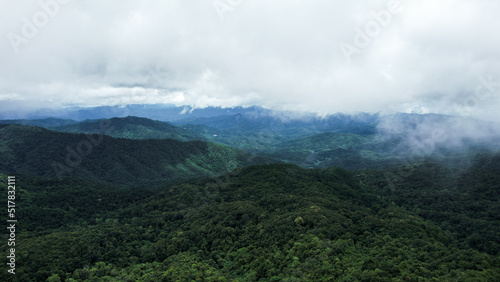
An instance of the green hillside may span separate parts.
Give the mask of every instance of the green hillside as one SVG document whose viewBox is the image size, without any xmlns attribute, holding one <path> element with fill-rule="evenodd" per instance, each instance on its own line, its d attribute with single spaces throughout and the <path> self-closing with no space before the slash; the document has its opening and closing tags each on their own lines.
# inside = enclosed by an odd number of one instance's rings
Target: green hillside
<svg viewBox="0 0 500 282">
<path fill-rule="evenodd" d="M 88 133 L 90 134 L 103 132 L 102 128 L 106 126 L 106 130 L 105 134 L 117 138 L 142 139 L 173 139 L 181 141 L 206 140 L 202 135 L 164 122 L 151 120 L 151 119 L 130 116 L 123 118 L 115 118 L 89 121 L 57 127 L 53 129 L 64 132 L 79 133 Z"/>
<path fill-rule="evenodd" d="M 340 133 L 328 132 L 311 136 L 306 138 L 296 139 L 280 143 L 276 146 L 278 149 L 298 147 L 299 148 L 304 147 L 315 151 L 319 151 L 325 149 L 355 149 L 359 148 L 369 141 L 370 137 L 355 134 L 347 133 L 344 134 Z"/>
<path fill-rule="evenodd" d="M 431 220 L 450 232 L 463 248 L 474 248 L 495 255 L 500 255 L 500 195 L 500 154 L 478 154 L 473 157 L 451 159 L 449 163 L 425 160 L 415 163 L 384 170 L 365 170 L 356 172 L 356 177 L 367 187 L 384 200 L 405 208 L 426 219 Z"/>
<path fill-rule="evenodd" d="M 373 135 L 376 131 L 376 126 L 378 119 L 378 115 L 365 114 L 355 115 L 336 114 L 323 117 L 319 117 L 315 115 L 298 116 L 293 114 L 265 112 L 251 112 L 232 115 L 225 115 L 213 117 L 184 119 L 175 123 L 205 136 L 208 140 L 247 150 L 247 151 L 263 153 L 274 149 L 277 144 L 294 139 L 303 138 L 326 132 L 346 133 L 350 133 L 362 135 Z"/>
<path fill-rule="evenodd" d="M 279 143 L 269 149 L 265 155 L 285 162 L 299 165 L 308 168 L 323 168 L 336 166 L 348 169 L 371 168 L 376 168 L 392 166 L 397 164 L 399 155 L 391 152 L 393 139 L 381 142 L 373 135 L 361 135 L 349 133 L 344 133 L 326 132 L 303 138 L 298 138 Z"/>
<path fill-rule="evenodd" d="M 48 182 L 35 178 L 18 177 L 19 193 L 26 211 L 23 226 L 18 237 L 18 271 L 15 277 L 21 281 L 94 281 L 311 281 L 429 281 L 498 281 L 500 277 L 500 257 L 483 252 L 473 247 L 462 246 L 452 233 L 444 230 L 435 222 L 428 220 L 377 195 L 378 191 L 354 174 L 337 168 L 307 170 L 291 165 L 266 165 L 243 168 L 217 178 L 195 180 L 153 191 L 143 188 L 130 193 L 123 187 L 109 186 L 109 192 L 99 184 L 84 183 L 74 180 L 65 184 L 61 182 Z M 51 212 L 59 216 L 64 225 L 39 224 L 51 220 Z M 6 246 L 2 245 L 0 252 L 5 253 Z M 78 194 L 79 185 L 86 187 Z M 4 271 L 1 278 L 8 279 Z"/>
<path fill-rule="evenodd" d="M 153 140 L 146 140 L 118 139 L 99 134 L 75 134 L 58 132 L 36 127 L 17 125 L 4 125 L 0 129 L 0 153 L 4 159 L 0 163 L 0 171 L 20 173 L 61 179 L 68 176 L 79 177 L 121 184 L 145 184 L 158 183 L 195 177 L 214 176 L 247 165 L 269 162 L 269 160 L 253 156 L 241 150 L 217 144 L 200 141 L 183 142 L 171 139 Z"/>
</svg>

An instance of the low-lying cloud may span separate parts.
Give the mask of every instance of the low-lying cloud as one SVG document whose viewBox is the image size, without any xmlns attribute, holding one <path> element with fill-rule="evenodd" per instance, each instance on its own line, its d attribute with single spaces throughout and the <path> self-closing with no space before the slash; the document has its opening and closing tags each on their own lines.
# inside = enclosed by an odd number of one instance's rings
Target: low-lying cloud
<svg viewBox="0 0 500 282">
<path fill-rule="evenodd" d="M 385 142 L 389 142 L 393 141 L 395 145 L 393 149 L 395 153 L 401 152 L 406 153 L 411 153 L 417 155 L 428 155 L 450 151 L 475 149 L 486 150 L 496 150 L 500 149 L 500 124 L 493 122 L 486 122 L 470 118 L 455 116 L 450 116 L 430 114 L 426 115 L 411 115 L 400 114 L 381 117 L 377 127 L 379 140 Z"/>
</svg>

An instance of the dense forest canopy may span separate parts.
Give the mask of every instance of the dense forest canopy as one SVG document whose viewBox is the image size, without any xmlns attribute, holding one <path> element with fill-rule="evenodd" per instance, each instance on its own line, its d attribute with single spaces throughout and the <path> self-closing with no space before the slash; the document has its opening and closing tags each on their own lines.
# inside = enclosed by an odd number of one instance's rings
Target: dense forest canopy
<svg viewBox="0 0 500 282">
<path fill-rule="evenodd" d="M 482 141 L 455 148 L 438 146 L 431 154 L 414 153 L 398 135 L 382 138 L 365 127 L 344 121 L 345 126 L 336 131 L 328 131 L 328 123 L 300 131 L 282 124 L 267 132 L 269 120 L 253 120 L 240 116 L 239 120 L 209 117 L 199 124 L 170 124 L 136 117 L 78 122 L 63 120 L 22 121 L 0 125 L 0 152 L 3 157 L 0 167 L 0 186 L 7 191 L 7 175 L 15 175 L 18 224 L 16 230 L 16 276 L 2 271 L 2 280 L 9 281 L 281 281 L 407 281 L 431 280 L 458 281 L 500 281 L 500 198 L 500 154 Z M 232 127 L 242 122 L 248 125 L 237 130 Z M 0 253 L 8 253 L 8 246 L 3 243 Z M 208 126 L 222 121 L 218 128 Z M 375 120 L 364 117 L 371 125 Z"/>
</svg>

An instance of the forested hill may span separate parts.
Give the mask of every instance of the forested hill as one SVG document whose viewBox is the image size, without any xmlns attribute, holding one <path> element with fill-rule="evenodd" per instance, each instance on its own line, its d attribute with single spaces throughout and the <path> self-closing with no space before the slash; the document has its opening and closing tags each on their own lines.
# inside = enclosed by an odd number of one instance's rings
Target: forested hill
<svg viewBox="0 0 500 282">
<path fill-rule="evenodd" d="M 18 237 L 19 252 L 17 277 L 21 281 L 67 280 L 90 281 L 288 281 L 406 281 L 500 281 L 500 258 L 460 244 L 454 236 L 434 222 L 427 220 L 378 196 L 372 188 L 352 173 L 336 168 L 306 170 L 294 165 L 275 164 L 246 167 L 216 178 L 199 179 L 153 191 L 142 188 L 135 191 L 117 187 L 106 188 L 102 185 L 70 179 L 66 182 L 19 178 L 20 192 L 24 207 L 23 216 L 24 224 Z M 53 224 L 56 211 L 63 225 Z M 0 251 L 5 252 L 6 245 L 2 245 Z M 85 193 L 77 191 L 83 186 Z M 36 224 L 47 221 L 52 224 Z"/>
<path fill-rule="evenodd" d="M 97 120 L 88 121 L 56 127 L 53 128 L 59 131 L 77 133 L 89 133 L 91 134 L 101 132 L 104 125 L 109 127 L 105 134 L 117 138 L 142 139 L 173 139 L 181 141 L 206 140 L 202 135 L 167 123 L 166 122 L 156 121 L 150 119 L 131 116 L 121 118 L 116 118 Z"/>
<path fill-rule="evenodd" d="M 0 164 L 0 171 L 56 178 L 70 176 L 123 184 L 133 184 L 156 183 L 184 179 L 190 177 L 214 176 L 244 166 L 261 163 L 270 162 L 270 160 L 255 157 L 241 150 L 222 145 L 200 141 L 183 142 L 171 139 L 153 140 L 137 140 L 113 138 L 102 134 L 75 134 L 58 132 L 37 127 L 11 124 L 0 127 L 0 153 L 2 157 Z"/>
<path fill-rule="evenodd" d="M 362 184 L 371 190 L 373 194 L 385 200 L 406 208 L 422 217 L 438 224 L 444 229 L 450 231 L 463 248 L 474 248 L 497 256 L 500 255 L 500 154 L 481 153 L 467 159 L 459 158 L 451 159 L 451 163 L 426 160 L 420 162 L 383 170 L 364 170 L 353 172 Z"/>
<path fill-rule="evenodd" d="M 284 161 L 284 162 L 297 164 L 303 167 L 307 167 L 324 168 L 334 166 L 351 169 L 379 166 L 384 165 L 386 160 L 396 157 L 388 155 L 387 150 L 377 150 L 373 145 L 375 144 L 373 136 L 366 136 L 349 133 L 344 133 L 326 132 L 303 138 L 294 139 L 276 144 L 273 149 L 269 150 L 266 155 Z"/>
</svg>

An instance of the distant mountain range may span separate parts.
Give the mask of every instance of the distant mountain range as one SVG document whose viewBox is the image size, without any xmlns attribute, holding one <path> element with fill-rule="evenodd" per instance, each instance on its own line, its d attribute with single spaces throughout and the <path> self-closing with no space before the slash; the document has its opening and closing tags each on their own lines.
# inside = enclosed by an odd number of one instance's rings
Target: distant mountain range
<svg viewBox="0 0 500 282">
<path fill-rule="evenodd" d="M 5 120 L 0 123 L 30 124 L 64 132 L 93 134 L 101 132 L 106 135 L 117 138 L 138 139 L 172 139 L 180 141 L 209 141 L 245 150 L 251 153 L 286 162 L 308 167 L 322 168 L 336 166 L 351 169 L 385 167 L 401 163 L 401 158 L 457 154 L 466 154 L 488 150 L 500 150 L 500 126 L 494 123 L 436 114 L 425 115 L 405 114 L 382 116 L 375 114 L 363 114 L 353 115 L 337 114 L 324 117 L 283 115 L 254 108 L 242 113 L 205 117 L 193 117 L 170 123 L 132 116 L 118 118 L 78 121 L 52 118 L 32 120 Z M 104 125 L 110 127 L 104 132 L 100 129 Z"/>
<path fill-rule="evenodd" d="M 259 107 L 238 107 L 230 108 L 214 107 L 198 108 L 190 106 L 177 106 L 170 104 L 131 104 L 133 105 L 113 106 L 87 107 L 70 107 L 62 109 L 44 109 L 26 113 L 18 113 L 14 114 L 8 112 L 0 113 L 0 119 L 19 119 L 20 115 L 24 119 L 40 119 L 51 118 L 70 119 L 78 121 L 97 119 L 132 116 L 137 116 L 144 117 L 156 120 L 167 121 L 175 121 L 183 119 L 202 117 L 212 117 L 224 115 L 232 115 L 240 113 L 259 112 L 272 112 Z"/>
</svg>

